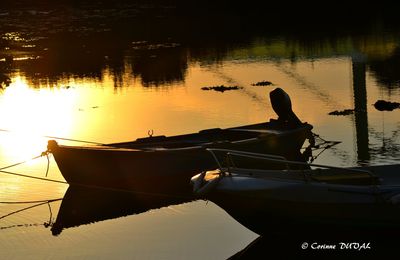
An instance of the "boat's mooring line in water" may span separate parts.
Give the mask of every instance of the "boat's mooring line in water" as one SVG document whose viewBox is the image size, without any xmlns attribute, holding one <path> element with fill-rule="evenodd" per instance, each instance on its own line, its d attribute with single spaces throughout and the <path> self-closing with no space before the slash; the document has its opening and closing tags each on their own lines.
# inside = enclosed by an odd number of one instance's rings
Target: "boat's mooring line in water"
<svg viewBox="0 0 400 260">
<path fill-rule="evenodd" d="M 0 230 L 10 229 L 13 228 L 30 227 L 39 227 L 43 226 L 47 228 L 47 227 L 51 226 L 52 223 L 44 222 L 46 223 L 38 223 L 22 224 L 17 224 L 9 226 L 2 226 L 1 225 Z"/>
<path fill-rule="evenodd" d="M 22 209 L 17 210 L 2 216 L 0 216 L 0 219 L 3 219 L 7 217 L 18 213 L 26 210 L 30 209 L 47 204 L 49 204 L 49 203 L 57 201 L 62 200 L 62 198 L 58 198 L 60 199 L 48 200 L 43 202 L 27 207 L 26 207 Z M 50 208 L 50 213 L 52 216 L 51 210 Z"/>
<path fill-rule="evenodd" d="M 0 167 L 0 171 L 2 171 L 6 169 L 20 165 L 28 162 L 39 158 L 43 156 L 47 156 L 48 152 L 46 152 L 48 151 L 44 152 L 39 155 L 32 158 L 28 160 L 26 160 L 16 163 L 6 166 L 2 167 Z"/>
<path fill-rule="evenodd" d="M 26 160 L 16 163 L 7 166 L 1 167 L 0 168 L 0 172 L 11 174 L 12 174 L 11 172 L 3 171 L 6 169 L 20 165 L 36 159 L 40 158 L 44 156 L 46 156 L 47 160 L 47 165 L 46 172 L 45 176 L 47 177 L 49 169 L 50 162 L 49 155 L 49 151 L 44 151 L 39 155 L 32 158 L 28 160 Z M 16 174 L 16 173 L 12 173 L 14 174 Z"/>
<path fill-rule="evenodd" d="M 40 136 L 38 136 L 38 137 L 54 139 L 68 141 L 83 143 L 91 144 L 96 145 L 105 145 L 104 143 L 94 142 L 95 141 L 90 141 L 75 139 L 52 136 L 42 135 Z M 19 132 L 15 131 L 4 129 L 0 129 L 1 132 L 16 133 L 18 133 Z"/>
<path fill-rule="evenodd" d="M 48 202 L 52 202 L 60 200 L 62 200 L 62 198 L 57 198 L 59 199 L 42 200 L 26 201 L 0 201 L 0 204 L 28 204 L 39 203 Z"/>
<path fill-rule="evenodd" d="M 2 216 L 0 216 L 0 219 L 3 219 L 7 217 L 18 213 L 24 211 L 46 204 L 48 205 L 50 216 L 49 214 L 49 219 L 48 221 L 41 224 L 20 224 L 9 226 L 4 227 L 0 227 L 0 230 L 12 228 L 17 227 L 39 226 L 43 226 L 42 225 L 46 228 L 52 226 L 53 226 L 53 214 L 52 212 L 50 203 L 62 200 L 62 198 L 58 198 L 60 199 L 43 200 L 42 202 L 32 206 L 26 207 L 22 209 L 15 211 L 12 212 Z"/>
<path fill-rule="evenodd" d="M 62 181 L 51 179 L 39 177 L 28 175 L 12 172 L 0 170 L 0 173 L 8 174 L 9 175 L 13 175 L 21 177 L 30 178 L 40 180 L 51 182 L 53 182 L 63 184 L 68 184 L 67 182 L 63 181 Z"/>
</svg>

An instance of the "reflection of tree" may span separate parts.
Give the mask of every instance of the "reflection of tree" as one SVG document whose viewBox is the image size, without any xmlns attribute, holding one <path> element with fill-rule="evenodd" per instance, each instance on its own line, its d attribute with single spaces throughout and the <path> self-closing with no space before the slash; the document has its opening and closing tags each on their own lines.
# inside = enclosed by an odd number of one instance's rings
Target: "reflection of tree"
<svg viewBox="0 0 400 260">
<path fill-rule="evenodd" d="M 302 13 L 300 20 L 296 16 L 297 10 L 312 11 L 309 6 L 298 9 L 304 3 L 296 5 L 289 16 L 285 9 L 285 22 L 270 22 L 281 18 L 280 12 L 266 12 L 269 19 L 265 19 L 265 10 L 258 5 L 224 5 L 229 1 L 188 1 L 178 0 L 168 1 L 167 6 L 163 0 L 154 0 L 150 6 L 146 0 L 129 0 L 99 1 L 105 3 L 126 3 L 112 8 L 108 5 L 97 6 L 97 0 L 87 0 L 83 1 L 65 0 L 68 6 L 47 5 L 44 11 L 35 7 L 31 10 L 22 5 L 0 17 L 0 23 L 4 25 L 0 29 L 0 36 L 4 36 L 8 32 L 13 32 L 24 41 L 14 41 L 0 37 L 0 57 L 17 57 L 23 53 L 39 59 L 13 63 L 14 69 L 23 73 L 36 85 L 45 84 L 56 85 L 60 78 L 73 77 L 89 77 L 100 80 L 105 67 L 111 72 L 116 86 L 124 85 L 124 74 L 127 67 L 133 72 L 134 76 L 140 78 L 145 86 L 156 86 L 184 81 L 189 60 L 203 63 L 213 63 L 221 61 L 233 50 L 246 49 L 253 44 L 255 38 L 274 39 L 283 35 L 284 46 L 280 46 L 276 53 L 268 53 L 267 57 L 286 58 L 290 55 L 294 62 L 301 57 L 329 57 L 337 55 L 348 55 L 351 44 L 336 44 L 346 42 L 346 32 L 364 31 L 375 18 L 362 19 L 362 23 L 350 23 L 340 24 L 337 19 L 324 19 L 316 32 L 315 15 L 325 16 L 327 12 L 313 14 L 308 20 Z M 133 42 L 145 42 L 143 48 L 134 49 Z M 172 42 L 179 43 L 179 46 L 153 46 Z M 78 5 L 82 2 L 96 3 L 95 9 L 93 5 Z M 394 79 L 397 74 L 393 72 L 389 78 Z M 28 49 L 22 45 L 36 46 Z M 170 7 L 175 4 L 180 4 L 175 8 Z M 355 19 L 351 14 L 347 19 Z M 349 24 L 355 28 L 348 29 Z M 221 10 L 214 13 L 210 10 Z M 19 0 L 11 3 L 24 2 Z M 48 3 L 52 1 L 40 1 Z"/>
<path fill-rule="evenodd" d="M 365 59 L 362 57 L 357 57 L 357 55 L 353 55 L 352 62 L 353 91 L 354 98 L 355 120 L 356 135 L 357 147 L 357 157 L 359 161 L 367 161 L 370 159 L 369 148 L 368 131 L 368 127 L 367 100 L 366 77 L 366 70 Z"/>
<path fill-rule="evenodd" d="M 140 76 L 143 86 L 148 86 L 152 85 L 157 86 L 165 84 L 170 84 L 176 82 L 184 81 L 187 68 L 188 58 L 184 48 L 177 47 L 171 48 L 162 48 L 155 50 L 143 50 L 135 52 L 129 60 L 134 76 Z"/>
<path fill-rule="evenodd" d="M 369 130 L 371 134 L 376 140 L 380 140 L 380 142 L 373 143 L 370 148 L 370 152 L 373 157 L 379 158 L 389 158 L 398 159 L 400 155 L 400 145 L 399 141 L 400 133 L 400 125 L 398 125 L 396 129 L 392 131 L 390 136 L 385 136 L 385 132 L 378 132 L 373 129 Z"/>
<path fill-rule="evenodd" d="M 381 60 L 373 60 L 369 61 L 369 67 L 377 79 L 380 85 L 386 86 L 389 90 L 395 88 L 400 88 L 400 47 L 397 47 L 393 54 L 389 57 L 385 59 Z"/>
<path fill-rule="evenodd" d="M 82 39 L 71 34 L 60 34 L 50 40 L 38 42 L 43 49 L 35 50 L 31 52 L 31 56 L 38 58 L 30 59 L 23 61 L 14 61 L 14 68 L 20 71 L 32 82 L 34 86 L 47 85 L 56 85 L 60 79 L 68 77 L 79 78 L 90 77 L 96 79 L 101 79 L 102 75 L 102 70 L 105 66 L 104 51 L 89 40 Z"/>
</svg>

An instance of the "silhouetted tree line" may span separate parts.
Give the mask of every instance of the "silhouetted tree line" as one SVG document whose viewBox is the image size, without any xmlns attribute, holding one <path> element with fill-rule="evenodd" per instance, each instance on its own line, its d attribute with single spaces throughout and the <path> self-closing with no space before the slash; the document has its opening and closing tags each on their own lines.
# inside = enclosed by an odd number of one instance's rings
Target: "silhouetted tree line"
<svg viewBox="0 0 400 260">
<path fill-rule="evenodd" d="M 378 82 L 390 89 L 394 89 L 395 88 L 400 89 L 400 48 L 398 47 L 393 54 L 385 59 L 381 60 L 371 60 L 368 62 L 369 68 L 373 73 L 376 78 L 377 78 Z"/>
</svg>

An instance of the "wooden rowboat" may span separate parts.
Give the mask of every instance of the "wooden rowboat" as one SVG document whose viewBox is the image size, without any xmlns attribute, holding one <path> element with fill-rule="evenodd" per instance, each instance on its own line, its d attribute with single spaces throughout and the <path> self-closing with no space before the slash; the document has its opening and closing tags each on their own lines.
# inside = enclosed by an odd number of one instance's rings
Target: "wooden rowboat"
<svg viewBox="0 0 400 260">
<path fill-rule="evenodd" d="M 54 140 L 48 141 L 48 150 L 52 153 L 61 172 L 66 181 L 72 184 L 81 184 L 93 186 L 100 186 L 135 189 L 153 189 L 158 191 L 163 188 L 164 181 L 168 179 L 174 186 L 187 186 L 190 190 L 189 179 L 197 172 L 204 170 L 216 168 L 217 166 L 212 156 L 205 149 L 210 148 L 223 148 L 257 152 L 279 154 L 292 158 L 298 155 L 301 148 L 307 137 L 310 137 L 312 126 L 306 123 L 293 128 L 287 127 L 275 120 L 269 122 L 224 129 L 210 129 L 201 131 L 197 133 L 167 137 L 163 136 L 158 136 L 143 138 L 130 142 L 115 143 L 99 146 L 74 146 L 60 145 Z"/>
<path fill-rule="evenodd" d="M 216 162 L 206 149 L 211 148 L 220 148 L 282 155 L 291 159 L 297 159 L 300 150 L 307 137 L 312 140 L 311 125 L 300 121 L 292 111 L 290 98 L 282 89 L 278 88 L 270 92 L 272 107 L 279 116 L 277 120 L 272 119 L 267 122 L 224 129 L 216 128 L 203 130 L 197 133 L 187 134 L 167 137 L 163 136 L 150 136 L 146 138 L 140 138 L 134 141 L 108 144 L 97 146 L 74 146 L 60 145 L 54 140 L 48 141 L 48 150 L 52 153 L 59 168 L 66 181 L 71 184 L 80 184 L 92 186 L 101 186 L 140 190 L 153 190 L 160 191 L 165 188 L 169 191 L 175 186 L 180 188 L 186 187 L 190 190 L 189 180 L 196 172 L 216 168 Z"/>
</svg>

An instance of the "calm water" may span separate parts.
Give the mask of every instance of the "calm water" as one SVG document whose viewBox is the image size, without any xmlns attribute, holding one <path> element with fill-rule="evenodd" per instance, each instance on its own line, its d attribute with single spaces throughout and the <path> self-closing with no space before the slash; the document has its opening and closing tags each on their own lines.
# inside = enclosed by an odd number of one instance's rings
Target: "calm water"
<svg viewBox="0 0 400 260">
<path fill-rule="evenodd" d="M 194 132 L 207 128 L 236 126 L 260 122 L 276 117 L 269 102 L 269 91 L 280 86 L 291 96 L 294 110 L 300 119 L 313 125 L 315 133 L 326 139 L 342 142 L 318 156 L 314 163 L 343 166 L 387 164 L 398 162 L 400 151 L 400 109 L 387 112 L 378 111 L 373 105 L 379 99 L 400 103 L 400 32 L 395 25 L 386 21 L 374 20 L 360 24 L 319 24 L 318 28 L 310 27 L 309 20 L 300 31 L 295 28 L 266 26 L 260 18 L 252 22 L 247 17 L 239 21 L 226 14 L 223 19 L 199 22 L 196 18 L 171 16 L 169 7 L 153 10 L 148 16 L 145 6 L 128 5 L 123 8 L 98 9 L 94 8 L 78 9 L 65 6 L 60 7 L 0 9 L 0 77 L 8 76 L 11 82 L 1 82 L 0 99 L 0 165 L 5 166 L 25 160 L 30 162 L 7 170 L 32 176 L 45 177 L 47 162 L 45 157 L 29 161 L 46 149 L 48 139 L 41 136 L 53 136 L 106 143 L 131 140 L 148 135 L 149 129 L 156 135 L 170 135 Z M 167 197 L 147 198 L 115 195 L 68 189 L 68 185 L 0 174 L 0 259 L 82 258 L 89 259 L 131 258 L 136 259 L 226 259 L 250 244 L 258 235 L 240 224 L 214 203 Z M 65 196 L 65 205 L 77 207 L 76 211 L 86 214 L 83 220 L 62 214 L 61 199 Z M 64 181 L 54 161 L 50 158 L 48 179 Z M 53 231 L 46 223 L 53 223 L 57 217 L 73 221 L 61 230 Z M 239 90 L 220 92 L 200 90 L 205 86 L 240 86 Z M 354 114 L 339 116 L 329 115 L 333 110 L 356 109 Z M 6 203 L 54 200 L 50 203 L 12 204 Z M 271 81 L 274 86 L 253 86 L 257 81 Z M 73 142 L 59 141 L 68 145 Z"/>
</svg>

